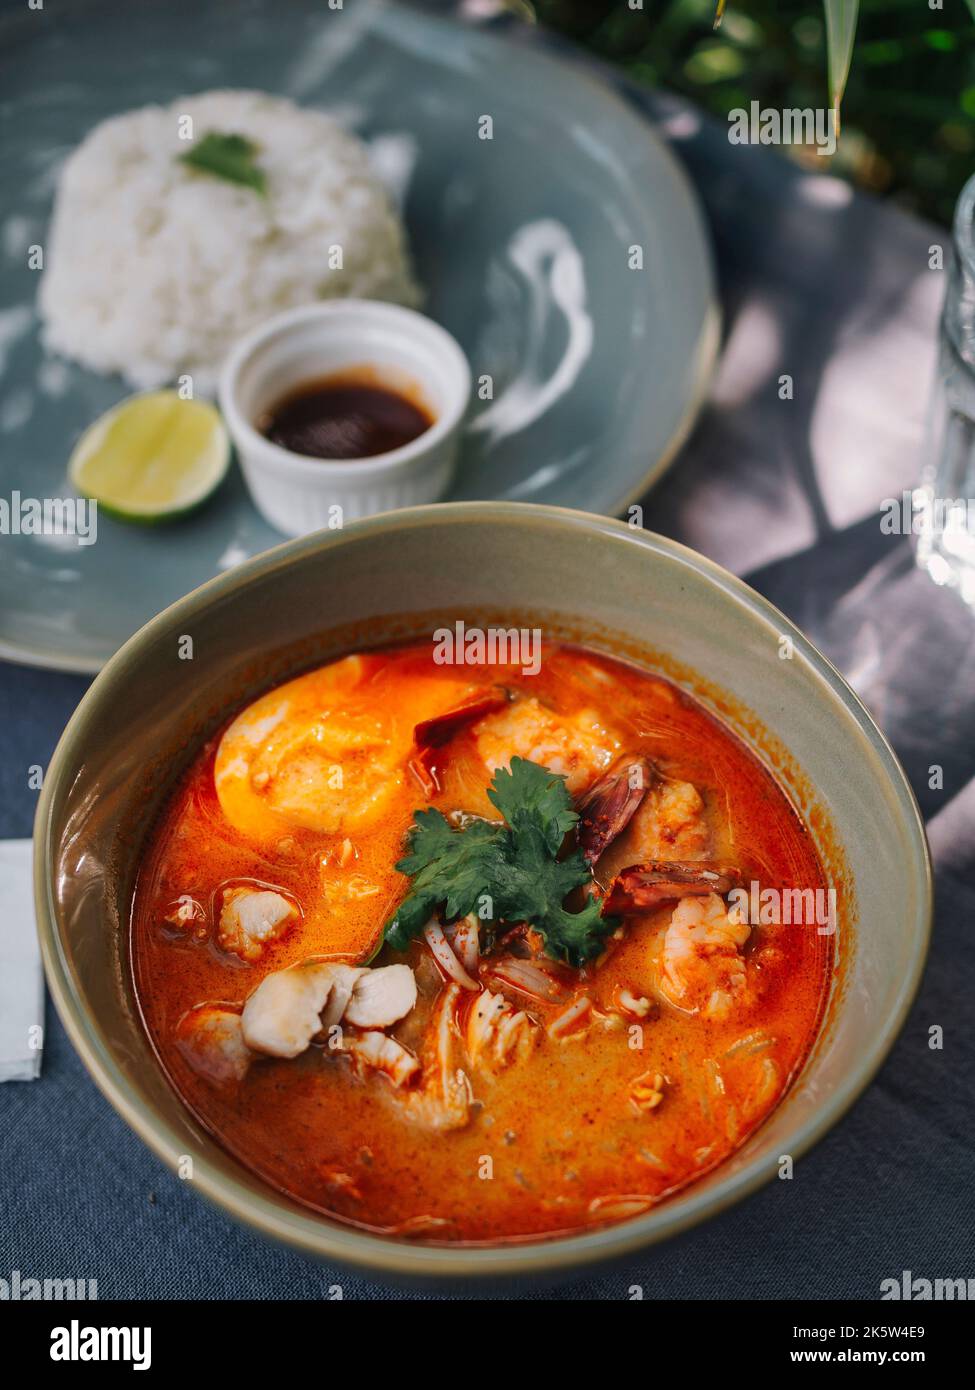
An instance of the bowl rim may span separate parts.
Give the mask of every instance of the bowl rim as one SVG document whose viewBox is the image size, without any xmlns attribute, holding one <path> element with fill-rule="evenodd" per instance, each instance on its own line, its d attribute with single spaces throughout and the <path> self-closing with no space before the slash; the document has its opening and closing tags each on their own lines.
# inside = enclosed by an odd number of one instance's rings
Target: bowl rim
<svg viewBox="0 0 975 1390">
<path fill-rule="evenodd" d="M 910 962 L 884 1024 L 850 1066 L 844 1080 L 794 1136 L 789 1149 L 795 1159 L 810 1149 L 844 1114 L 872 1081 L 901 1029 L 918 990 L 929 944 L 933 906 L 932 870 L 923 821 L 910 784 L 890 744 L 845 679 L 785 615 L 736 576 L 679 542 L 604 516 L 538 504 L 510 502 L 432 503 L 366 518 L 338 531 L 317 533 L 286 542 L 205 583 L 164 610 L 132 636 L 107 663 L 73 713 L 52 756 L 39 798 L 34 831 L 34 883 L 37 924 L 47 981 L 61 1021 L 93 1080 L 123 1119 L 171 1171 L 184 1151 L 173 1128 L 142 1102 L 105 1045 L 76 994 L 59 933 L 53 891 L 52 807 L 68 788 L 90 717 L 141 657 L 142 650 L 179 615 L 182 619 L 310 554 L 370 535 L 388 537 L 400 528 L 492 522 L 508 527 L 545 525 L 570 534 L 588 532 L 655 552 L 689 567 L 750 613 L 791 636 L 795 650 L 820 676 L 871 745 L 894 792 L 902 824 L 922 863 Z M 412 1243 L 334 1223 L 310 1212 L 280 1207 L 278 1200 L 212 1170 L 206 1157 L 194 1157 L 194 1186 L 220 1208 L 269 1237 L 315 1257 L 358 1268 L 378 1278 L 387 1275 L 415 1279 L 484 1279 L 569 1271 L 633 1253 L 688 1230 L 757 1190 L 776 1173 L 775 1165 L 757 1157 L 704 1192 L 690 1187 L 684 1200 L 665 1203 L 627 1221 L 575 1235 L 487 1246 L 439 1246 Z"/>
</svg>

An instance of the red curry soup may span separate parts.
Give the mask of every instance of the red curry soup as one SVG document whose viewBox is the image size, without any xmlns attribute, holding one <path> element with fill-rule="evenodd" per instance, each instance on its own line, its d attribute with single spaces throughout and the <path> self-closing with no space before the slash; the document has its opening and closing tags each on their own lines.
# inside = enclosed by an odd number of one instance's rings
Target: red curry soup
<svg viewBox="0 0 975 1390">
<path fill-rule="evenodd" d="M 647 1210 L 727 1159 L 781 1100 L 813 1044 L 833 970 L 832 936 L 815 920 L 770 921 L 755 901 L 826 901 L 827 883 L 808 830 L 767 769 L 726 727 L 667 679 L 578 646 L 545 646 L 537 674 L 507 665 L 437 665 L 431 643 L 349 656 L 282 685 L 253 702 L 203 748 L 157 824 L 135 893 L 131 954 L 140 1009 L 165 1070 L 184 1102 L 233 1155 L 276 1188 L 328 1216 L 374 1230 L 443 1242 L 491 1242 L 580 1230 Z"/>
</svg>

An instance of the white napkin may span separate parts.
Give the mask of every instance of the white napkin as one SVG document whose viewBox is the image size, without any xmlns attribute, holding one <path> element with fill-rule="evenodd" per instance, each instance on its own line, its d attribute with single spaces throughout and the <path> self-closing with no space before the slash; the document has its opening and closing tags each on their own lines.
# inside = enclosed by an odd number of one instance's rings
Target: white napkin
<svg viewBox="0 0 975 1390">
<path fill-rule="evenodd" d="M 36 1079 L 40 1073 L 43 1041 L 44 997 L 43 977 L 35 921 L 32 882 L 32 845 L 30 840 L 0 840 L 0 1081 Z"/>
</svg>

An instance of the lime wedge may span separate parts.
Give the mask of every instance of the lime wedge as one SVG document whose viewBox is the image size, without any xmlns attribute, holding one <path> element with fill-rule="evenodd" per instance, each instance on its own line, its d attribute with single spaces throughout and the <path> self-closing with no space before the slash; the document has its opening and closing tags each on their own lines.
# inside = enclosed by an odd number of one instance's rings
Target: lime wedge
<svg viewBox="0 0 975 1390">
<path fill-rule="evenodd" d="M 107 512 L 126 520 L 149 524 L 181 516 L 203 502 L 224 478 L 231 457 L 228 434 L 218 410 L 209 403 L 181 398 L 176 391 L 164 390 L 133 395 L 103 415 L 84 432 L 69 460 L 69 478 L 78 492 L 97 501 Z"/>
</svg>

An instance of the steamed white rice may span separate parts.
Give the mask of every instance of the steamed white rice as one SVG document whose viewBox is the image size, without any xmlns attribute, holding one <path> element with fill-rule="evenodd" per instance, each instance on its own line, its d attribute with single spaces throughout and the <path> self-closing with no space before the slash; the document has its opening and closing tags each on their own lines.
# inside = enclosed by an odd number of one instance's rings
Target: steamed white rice
<svg viewBox="0 0 975 1390">
<path fill-rule="evenodd" d="M 275 312 L 320 298 L 363 296 L 414 305 L 418 300 L 401 223 L 381 183 L 369 168 L 367 148 L 327 116 L 257 92 L 217 91 L 123 114 L 97 126 L 67 161 L 60 179 L 40 292 L 46 346 L 100 373 L 119 372 L 138 388 L 159 386 L 190 372 L 200 393 L 211 390 L 224 355 L 239 336 Z M 246 135 L 258 148 L 256 161 L 267 178 L 267 195 L 194 170 L 177 159 L 191 147 L 179 137 L 180 121 L 189 115 L 195 140 L 209 133 Z M 335 246 L 341 248 L 342 269 L 329 268 Z"/>
</svg>

